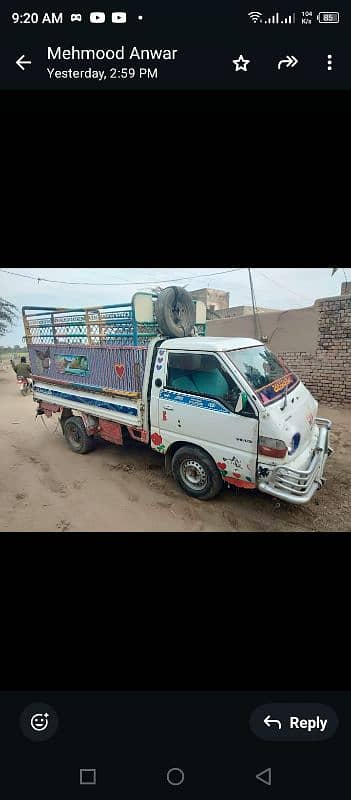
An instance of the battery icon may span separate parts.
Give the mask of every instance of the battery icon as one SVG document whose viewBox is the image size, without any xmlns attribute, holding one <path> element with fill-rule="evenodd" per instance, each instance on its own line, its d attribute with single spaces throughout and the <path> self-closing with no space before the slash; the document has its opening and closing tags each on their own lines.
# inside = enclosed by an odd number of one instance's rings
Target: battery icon
<svg viewBox="0 0 351 800">
<path fill-rule="evenodd" d="M 340 16 L 339 12 L 321 12 L 317 15 L 317 19 L 319 23 L 339 23 L 340 21 Z"/>
</svg>

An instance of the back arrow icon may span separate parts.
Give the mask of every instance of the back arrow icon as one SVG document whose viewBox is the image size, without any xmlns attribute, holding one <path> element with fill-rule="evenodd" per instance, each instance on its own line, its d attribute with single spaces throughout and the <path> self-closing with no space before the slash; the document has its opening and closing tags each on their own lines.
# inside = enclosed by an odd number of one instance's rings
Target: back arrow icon
<svg viewBox="0 0 351 800">
<path fill-rule="evenodd" d="M 257 774 L 256 775 L 256 779 L 257 779 L 267 785 L 270 786 L 272 785 L 272 773 L 271 768 L 268 768 L 263 771 Z"/>
<path fill-rule="evenodd" d="M 25 64 L 29 64 L 33 63 L 29 60 L 23 60 L 25 59 L 25 55 L 23 53 L 16 61 L 16 65 L 21 68 L 22 71 L 26 70 L 25 69 Z"/>
<path fill-rule="evenodd" d="M 281 65 L 286 65 L 286 67 L 295 67 L 298 62 L 298 58 L 297 60 L 296 57 L 292 56 L 287 56 L 287 58 L 283 60 L 279 61 L 278 68 L 280 71 Z"/>
</svg>

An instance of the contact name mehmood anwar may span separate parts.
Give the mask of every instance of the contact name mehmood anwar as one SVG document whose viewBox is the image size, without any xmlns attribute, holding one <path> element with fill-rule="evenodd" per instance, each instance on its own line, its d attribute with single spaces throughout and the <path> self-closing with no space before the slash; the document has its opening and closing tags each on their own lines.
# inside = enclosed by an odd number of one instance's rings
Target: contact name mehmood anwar
<svg viewBox="0 0 351 800">
<path fill-rule="evenodd" d="M 84 49 L 73 46 L 69 48 L 55 47 L 48 46 L 48 60 L 88 61 L 103 60 L 131 60 L 135 59 L 140 60 L 175 60 L 178 49 L 140 49 L 134 46 L 129 51 L 123 46 L 116 50 L 112 49 Z"/>
</svg>

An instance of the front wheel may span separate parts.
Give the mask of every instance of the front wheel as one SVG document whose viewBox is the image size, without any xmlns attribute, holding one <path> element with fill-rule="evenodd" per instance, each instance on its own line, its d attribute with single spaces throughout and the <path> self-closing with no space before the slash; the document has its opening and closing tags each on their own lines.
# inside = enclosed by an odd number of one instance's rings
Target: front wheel
<svg viewBox="0 0 351 800">
<path fill-rule="evenodd" d="M 199 448 L 195 447 L 185 446 L 178 449 L 173 457 L 171 466 L 173 476 L 177 482 L 186 493 L 199 499 L 208 500 L 216 496 L 221 490 L 223 486 L 222 478 L 214 462 L 210 456 Z"/>
<path fill-rule="evenodd" d="M 88 435 L 86 431 L 84 423 L 81 417 L 77 416 L 72 416 L 65 421 L 64 428 L 64 434 L 67 442 L 72 451 L 83 455 L 93 449 L 94 445 L 94 437 Z"/>
</svg>

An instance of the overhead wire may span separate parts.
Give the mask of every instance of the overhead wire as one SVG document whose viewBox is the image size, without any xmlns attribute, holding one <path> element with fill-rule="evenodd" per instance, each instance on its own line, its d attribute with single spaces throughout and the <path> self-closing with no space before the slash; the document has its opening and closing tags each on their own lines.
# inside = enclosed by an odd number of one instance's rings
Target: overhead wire
<svg viewBox="0 0 351 800">
<path fill-rule="evenodd" d="M 114 286 L 118 287 L 131 286 L 143 286 L 150 287 L 151 279 L 144 281 L 106 282 L 72 281 L 67 281 L 57 280 L 39 276 L 29 275 L 2 268 L 0 268 L 0 272 L 13 276 L 30 279 L 39 283 L 48 283 L 73 286 Z M 171 278 L 171 282 L 186 281 L 220 276 L 241 271 L 247 269 L 247 267 L 234 267 L 220 271 L 189 276 L 185 275 Z M 262 270 L 254 267 L 255 273 L 261 275 L 280 288 L 304 300 L 314 303 L 313 299 L 291 289 L 273 278 Z M 169 283 L 170 279 L 155 279 L 158 284 Z M 257 311 L 256 297 L 254 299 Z M 296 308 L 301 306 L 295 304 Z"/>
<path fill-rule="evenodd" d="M 69 281 L 62 281 L 38 276 L 28 275 L 0 268 L 0 272 L 2 272 L 14 276 L 25 278 L 40 282 L 68 285 L 106 286 L 128 286 L 149 285 L 151 278 L 147 281 L 106 282 Z M 172 277 L 171 280 L 176 281 L 190 280 L 218 276 L 235 272 L 245 269 L 244 267 L 237 267 L 222 271 L 190 276 L 185 275 L 176 278 Z M 170 279 L 155 279 L 159 283 L 169 283 Z"/>
<path fill-rule="evenodd" d="M 261 270 L 259 269 L 254 270 L 259 274 L 263 275 L 264 277 L 274 283 L 281 288 L 282 288 L 291 293 L 306 300 L 308 300 L 313 302 L 315 301 L 311 298 L 304 295 L 291 289 L 285 285 L 281 284 L 273 278 Z"/>
</svg>

